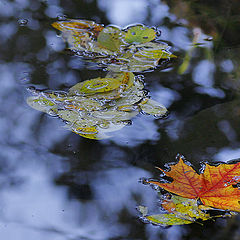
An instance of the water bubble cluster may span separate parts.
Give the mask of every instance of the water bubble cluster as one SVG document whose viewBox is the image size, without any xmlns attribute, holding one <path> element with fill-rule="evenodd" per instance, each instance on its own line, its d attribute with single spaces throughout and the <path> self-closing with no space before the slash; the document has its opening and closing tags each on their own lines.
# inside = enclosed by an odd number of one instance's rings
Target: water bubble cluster
<svg viewBox="0 0 240 240">
<path fill-rule="evenodd" d="M 28 19 L 19 19 L 18 22 L 19 26 L 26 26 L 28 23 Z"/>
</svg>

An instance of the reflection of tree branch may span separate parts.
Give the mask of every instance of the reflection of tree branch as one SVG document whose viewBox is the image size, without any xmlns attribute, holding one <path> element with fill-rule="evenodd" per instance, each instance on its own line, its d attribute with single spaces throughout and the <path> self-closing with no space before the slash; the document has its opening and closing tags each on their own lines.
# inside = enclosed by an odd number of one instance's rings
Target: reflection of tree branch
<svg viewBox="0 0 240 240">
<path fill-rule="evenodd" d="M 220 228 L 216 237 L 215 236 L 215 240 L 235 239 L 238 239 L 239 233 L 239 226 L 240 228 L 239 221 L 239 217 L 237 216 L 232 216 L 231 219 L 228 220 L 226 226 L 224 228 Z"/>
</svg>

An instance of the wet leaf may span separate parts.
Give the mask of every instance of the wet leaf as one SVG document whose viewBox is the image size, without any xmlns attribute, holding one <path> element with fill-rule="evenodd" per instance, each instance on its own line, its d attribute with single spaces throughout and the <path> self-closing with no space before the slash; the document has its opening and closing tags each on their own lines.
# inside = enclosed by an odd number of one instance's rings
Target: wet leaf
<svg viewBox="0 0 240 240">
<path fill-rule="evenodd" d="M 167 113 L 167 109 L 161 104 L 151 99 L 147 98 L 144 98 L 139 105 L 143 112 L 147 113 L 148 114 L 153 115 L 157 117 L 161 117 L 163 116 Z"/>
<path fill-rule="evenodd" d="M 204 211 L 208 210 L 212 210 L 212 208 L 210 207 L 206 207 L 203 205 L 199 205 L 197 200 L 196 199 L 192 199 L 184 198 L 179 196 L 173 195 L 172 194 L 170 199 L 165 199 L 161 204 L 164 209 L 171 213 L 173 213 L 179 216 L 189 218 L 193 218 L 197 219 L 206 220 L 210 219 L 210 214 L 209 214 Z"/>
<path fill-rule="evenodd" d="M 164 226 L 179 225 L 190 224 L 194 222 L 194 219 L 182 219 L 182 218 L 170 213 L 171 214 L 159 214 L 146 216 L 146 219 L 152 223 L 153 224 L 159 224 Z"/>
<path fill-rule="evenodd" d="M 121 83 L 118 79 L 110 78 L 94 78 L 96 79 L 89 80 L 79 83 L 77 87 L 75 85 L 75 91 L 76 89 L 80 92 L 84 94 L 90 94 L 106 92 L 111 91 L 117 88 L 121 85 Z"/>
<path fill-rule="evenodd" d="M 134 78 L 134 74 L 130 73 L 115 73 L 111 72 L 107 74 L 106 78 L 98 78 L 84 81 L 77 84 L 71 88 L 69 90 L 69 94 L 72 95 L 90 95 L 94 94 L 94 98 L 97 99 L 115 99 L 120 98 L 120 94 L 124 91 L 132 87 L 133 86 Z"/>
<path fill-rule="evenodd" d="M 143 25 L 136 25 L 138 26 L 133 26 L 128 28 L 125 38 L 125 40 L 127 43 L 134 44 L 140 44 L 152 41 L 153 40 L 156 38 L 156 31 L 152 28 L 147 27 Z"/>
<path fill-rule="evenodd" d="M 63 21 L 55 22 L 51 25 L 55 28 L 61 31 L 63 39 L 68 42 L 73 50 L 89 51 L 96 52 L 100 51 L 96 43 L 96 40 L 99 34 L 104 28 L 103 26 L 92 21 L 82 20 L 71 20 L 71 19 L 67 21 Z"/>
<path fill-rule="evenodd" d="M 229 216 L 226 212 L 221 211 L 221 213 L 217 215 L 213 215 L 211 216 L 210 212 L 216 210 L 216 209 L 199 204 L 198 200 L 194 199 L 189 199 L 168 193 L 164 195 L 160 194 L 160 200 L 161 206 L 164 211 L 162 211 L 158 214 L 149 215 L 147 207 L 139 206 L 138 209 L 142 215 L 142 219 L 151 223 L 163 226 L 179 225 L 188 224 L 196 222 L 200 224 L 199 220 L 204 221 L 218 217 Z"/>
<path fill-rule="evenodd" d="M 104 28 L 100 33 L 97 39 L 97 41 L 101 47 L 102 47 L 114 52 L 119 52 L 122 45 L 124 45 L 123 41 L 122 41 L 124 34 L 124 32 L 119 29 L 119 28 L 111 26 Z"/>
<path fill-rule="evenodd" d="M 70 88 L 68 92 L 50 91 L 41 91 L 34 89 L 32 92 L 34 96 L 29 97 L 27 101 L 29 105 L 37 110 L 44 112 L 62 119 L 66 124 L 68 129 L 84 137 L 92 139 L 102 139 L 110 137 L 109 133 L 120 129 L 129 124 L 129 121 L 140 112 L 140 103 L 143 98 L 146 98 L 144 90 L 143 92 L 144 84 L 139 79 L 135 77 L 133 73 L 115 73 L 111 72 L 107 74 L 106 78 L 97 78 L 81 82 Z"/>
<path fill-rule="evenodd" d="M 69 43 L 71 50 L 78 56 L 82 56 L 87 61 L 96 63 L 101 67 L 103 67 L 110 71 L 119 72 L 139 72 L 156 67 L 159 63 L 159 59 L 168 59 L 176 57 L 169 52 L 169 47 L 166 43 L 162 43 L 156 40 L 157 32 L 152 28 L 147 27 L 143 25 L 138 25 L 132 26 L 126 29 L 121 29 L 115 26 L 108 26 L 104 28 L 102 26 L 91 21 L 79 20 L 69 20 L 65 22 L 63 21 L 54 23 L 51 25 L 62 32 L 62 36 L 65 41 Z"/>
<path fill-rule="evenodd" d="M 240 162 L 233 164 L 226 164 L 224 163 L 217 166 L 206 164 L 204 166 L 204 172 L 199 174 L 190 166 L 183 161 L 182 157 L 180 157 L 178 163 L 171 165 L 171 170 L 169 171 L 160 170 L 164 172 L 167 176 L 172 178 L 174 180 L 170 183 L 163 183 L 155 181 L 149 181 L 149 183 L 155 184 L 161 187 L 170 192 L 178 195 L 184 197 L 192 199 L 200 199 L 204 205 L 209 206 L 220 209 L 227 210 L 236 211 L 240 212 L 240 206 L 239 202 L 240 196 L 240 191 L 236 184 L 238 184 L 240 180 Z"/>
<path fill-rule="evenodd" d="M 179 225 L 190 224 L 194 222 L 194 220 L 193 218 L 189 218 L 187 219 L 183 217 L 183 218 L 172 213 L 165 213 L 150 215 L 147 214 L 148 212 L 147 208 L 143 206 L 139 206 L 138 209 L 142 214 L 142 218 L 146 221 L 152 224 L 158 225 L 165 226 Z"/>
<path fill-rule="evenodd" d="M 51 25 L 55 28 L 61 31 L 69 31 L 73 34 L 77 36 L 81 36 L 82 33 L 86 33 L 87 31 L 90 35 L 91 34 L 96 37 L 98 36 L 99 32 L 100 32 L 105 28 L 100 24 L 98 24 L 92 21 L 84 20 L 71 20 L 71 19 L 67 21 L 63 21 L 55 22 Z"/>
</svg>

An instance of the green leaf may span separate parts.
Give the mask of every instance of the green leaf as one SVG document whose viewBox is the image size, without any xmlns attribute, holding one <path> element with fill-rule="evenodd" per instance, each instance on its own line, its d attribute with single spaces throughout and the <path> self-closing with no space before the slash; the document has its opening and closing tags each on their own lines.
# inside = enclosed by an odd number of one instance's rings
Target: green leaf
<svg viewBox="0 0 240 240">
<path fill-rule="evenodd" d="M 140 44 L 149 42 L 155 39 L 156 37 L 156 31 L 152 28 L 147 27 L 142 25 L 137 25 L 139 26 L 135 26 L 128 28 L 128 30 L 125 37 L 125 41 L 128 43 L 133 44 Z"/>
<path fill-rule="evenodd" d="M 119 28 L 111 26 L 104 28 L 99 34 L 97 40 L 100 46 L 114 52 L 119 52 L 122 45 L 124 45 L 123 40 L 124 32 L 119 29 Z"/>
<path fill-rule="evenodd" d="M 72 87 L 69 91 L 71 93 L 73 92 L 81 94 L 89 94 L 102 93 L 114 90 L 114 89 L 119 88 L 122 83 L 121 82 L 118 78 L 94 78 L 96 79 L 87 80 L 83 82 L 81 82 Z"/>
</svg>

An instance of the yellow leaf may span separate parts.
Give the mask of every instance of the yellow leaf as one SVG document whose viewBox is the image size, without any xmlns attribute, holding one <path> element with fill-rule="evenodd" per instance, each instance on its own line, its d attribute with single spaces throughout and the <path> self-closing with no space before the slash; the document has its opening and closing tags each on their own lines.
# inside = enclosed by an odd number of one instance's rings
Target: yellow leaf
<svg viewBox="0 0 240 240">
<path fill-rule="evenodd" d="M 199 205 L 197 200 L 195 199 L 190 199 L 182 197 L 175 195 L 171 195 L 171 197 L 172 198 L 163 200 L 161 204 L 163 208 L 167 210 L 169 213 L 173 213 L 184 218 L 193 218 L 198 219 L 207 220 L 211 218 L 209 214 L 206 213 L 202 210 L 211 210 L 214 208 L 208 207 L 200 207 L 203 205 Z"/>
<path fill-rule="evenodd" d="M 80 36 L 83 34 L 87 33 L 93 36 L 97 37 L 98 33 L 102 31 L 104 27 L 100 24 L 98 24 L 92 21 L 82 20 L 70 20 L 66 21 L 60 21 L 52 23 L 52 26 L 57 29 L 63 32 L 66 31 L 71 32 L 71 34 L 76 36 Z"/>
<path fill-rule="evenodd" d="M 194 219 L 184 219 L 175 215 L 176 214 L 159 214 L 146 216 L 145 218 L 153 224 L 159 224 L 164 226 L 179 225 L 190 224 L 194 222 Z"/>
</svg>

